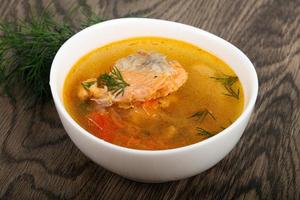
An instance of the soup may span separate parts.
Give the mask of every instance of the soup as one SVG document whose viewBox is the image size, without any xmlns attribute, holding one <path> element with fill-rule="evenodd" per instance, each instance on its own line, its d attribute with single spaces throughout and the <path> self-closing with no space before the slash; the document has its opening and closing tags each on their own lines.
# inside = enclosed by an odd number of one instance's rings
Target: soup
<svg viewBox="0 0 300 200">
<path fill-rule="evenodd" d="M 234 122 L 239 116 L 243 110 L 244 102 L 243 88 L 237 76 L 229 66 L 217 57 L 191 44 L 181 41 L 171 39 L 155 37 L 138 37 L 115 42 L 94 50 L 83 57 L 73 66 L 65 80 L 63 92 L 63 98 L 65 106 L 68 112 L 77 123 L 92 134 L 104 140 L 117 145 L 134 149 L 153 150 L 171 149 L 188 145 L 204 140 L 217 134 Z"/>
</svg>

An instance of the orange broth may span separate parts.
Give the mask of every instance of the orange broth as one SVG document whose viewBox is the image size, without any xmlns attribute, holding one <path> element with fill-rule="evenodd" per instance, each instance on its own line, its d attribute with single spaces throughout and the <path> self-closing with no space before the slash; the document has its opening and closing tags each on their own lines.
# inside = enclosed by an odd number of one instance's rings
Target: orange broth
<svg viewBox="0 0 300 200">
<path fill-rule="evenodd" d="M 63 91 L 64 104 L 68 112 L 77 123 L 92 134 L 109 142 L 118 145 L 134 149 L 155 150 L 170 149 L 193 144 L 206 139 L 218 133 L 231 124 L 238 118 L 243 110 L 244 104 L 244 97 L 242 85 L 238 79 L 229 86 L 224 85 L 224 77 L 236 76 L 233 70 L 225 63 L 217 57 L 191 44 L 184 42 L 171 39 L 155 37 L 138 37 L 115 42 L 94 50 L 81 58 L 72 68 L 66 78 Z M 188 73 L 188 79 L 184 85 L 175 92 L 158 100 L 154 100 L 143 103 L 136 103 L 134 107 L 129 109 L 120 108 L 117 104 L 105 109 L 105 114 L 100 113 L 101 108 L 96 104 L 92 102 L 80 100 L 77 95 L 78 87 L 81 87 L 81 82 L 92 77 L 97 77 L 101 74 L 108 72 L 117 60 L 140 50 L 154 52 L 158 52 L 167 56 L 167 59 L 178 61 Z M 230 89 L 239 96 L 236 97 L 230 96 Z M 88 118 L 93 117 L 93 124 Z"/>
</svg>

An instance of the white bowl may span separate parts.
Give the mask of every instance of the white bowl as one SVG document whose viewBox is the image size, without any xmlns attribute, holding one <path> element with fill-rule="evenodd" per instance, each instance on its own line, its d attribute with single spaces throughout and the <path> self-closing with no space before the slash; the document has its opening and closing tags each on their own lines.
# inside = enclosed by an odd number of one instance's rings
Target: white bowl
<svg viewBox="0 0 300 200">
<path fill-rule="evenodd" d="M 82 152 L 91 159 L 103 167 L 115 173 L 133 180 L 144 182 L 162 182 L 181 179 L 195 175 L 200 173 L 215 165 L 230 152 L 240 138 L 248 122 L 256 100 L 258 91 L 258 80 L 256 72 L 253 65 L 247 57 L 236 47 L 224 40 L 210 33 L 194 27 L 178 23 L 163 20 L 140 18 L 125 18 L 112 20 L 100 23 L 87 28 L 74 35 L 67 41 L 62 46 L 57 53 L 52 64 L 50 76 L 50 82 L 51 90 L 56 107 L 64 127 L 71 139 Z M 174 149 L 154 151 L 142 150 L 136 150 L 118 146 L 107 142 L 92 135 L 75 122 L 65 109 L 62 97 L 62 92 L 65 79 L 72 66 L 83 56 L 94 49 L 115 41 L 138 36 L 157 36 L 171 38 L 184 41 L 195 45 L 217 56 L 231 66 L 240 79 L 243 86 L 245 97 L 245 103 L 244 110 L 240 117 L 230 126 L 218 134 L 204 141 L 191 145 Z"/>
</svg>

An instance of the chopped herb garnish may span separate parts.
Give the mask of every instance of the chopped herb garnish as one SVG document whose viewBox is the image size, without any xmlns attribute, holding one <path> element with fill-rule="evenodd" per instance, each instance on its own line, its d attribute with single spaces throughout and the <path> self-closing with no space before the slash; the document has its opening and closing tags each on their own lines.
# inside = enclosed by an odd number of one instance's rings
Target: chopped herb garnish
<svg viewBox="0 0 300 200">
<path fill-rule="evenodd" d="M 214 133 L 208 131 L 202 128 L 198 127 L 197 128 L 197 132 L 198 134 L 206 137 L 210 137 L 214 135 Z"/>
<path fill-rule="evenodd" d="M 238 81 L 238 77 L 236 76 L 224 75 L 221 77 L 209 77 L 216 80 L 222 84 L 227 91 L 228 92 L 224 94 L 224 95 L 238 99 L 239 99 L 239 96 L 240 92 L 239 87 L 235 92 L 234 89 L 231 87 Z"/>
<path fill-rule="evenodd" d="M 193 114 L 190 118 L 196 118 L 201 122 L 204 120 L 207 115 L 211 116 L 211 119 L 212 117 L 215 121 L 216 119 L 213 115 L 208 109 L 203 109 L 205 110 L 199 111 Z"/>
<path fill-rule="evenodd" d="M 129 85 L 123 78 L 121 73 L 118 68 L 114 66 L 111 72 L 103 74 L 98 77 L 98 84 L 107 86 L 108 90 L 109 91 L 110 91 L 117 96 L 121 94 L 123 95 L 124 93 L 124 89 Z"/>
<path fill-rule="evenodd" d="M 80 84 L 82 85 L 84 89 L 89 90 L 90 87 L 96 83 L 96 81 L 85 81 Z"/>
</svg>

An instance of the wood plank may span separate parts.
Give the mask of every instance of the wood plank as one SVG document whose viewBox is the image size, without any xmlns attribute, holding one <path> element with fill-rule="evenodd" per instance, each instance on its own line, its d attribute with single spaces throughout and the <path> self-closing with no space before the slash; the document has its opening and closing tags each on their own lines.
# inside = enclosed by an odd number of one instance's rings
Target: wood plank
<svg viewBox="0 0 300 200">
<path fill-rule="evenodd" d="M 146 184 L 130 181 L 116 175 L 96 165 L 82 154 L 72 143 L 66 134 L 59 120 L 52 102 L 41 105 L 36 105 L 29 109 L 27 107 L 33 103 L 18 96 L 16 104 L 4 95 L 0 94 L 0 199 L 148 199 L 300 199 L 300 58 L 300 2 L 296 0 L 264 0 L 260 1 L 250 0 L 235 1 L 231 0 L 209 1 L 201 0 L 197 1 L 191 0 L 180 1 L 172 0 L 137 1 L 131 0 L 79 0 L 75 1 L 61 0 L 56 0 L 51 3 L 57 18 L 68 18 L 66 14 L 67 10 L 77 5 L 81 6 L 86 13 L 94 12 L 108 19 L 130 15 L 165 19 L 189 24 L 209 31 L 229 41 L 244 51 L 254 63 L 258 73 L 260 85 L 259 95 L 254 113 L 251 118 L 249 125 L 239 143 L 230 154 L 213 168 L 196 176 L 180 181 L 158 184 Z M 2 0 L 0 6 L 1 18 L 10 19 L 25 18 L 28 14 L 31 7 L 40 11 L 48 5 L 50 1 L 18 1 Z"/>
</svg>

